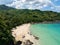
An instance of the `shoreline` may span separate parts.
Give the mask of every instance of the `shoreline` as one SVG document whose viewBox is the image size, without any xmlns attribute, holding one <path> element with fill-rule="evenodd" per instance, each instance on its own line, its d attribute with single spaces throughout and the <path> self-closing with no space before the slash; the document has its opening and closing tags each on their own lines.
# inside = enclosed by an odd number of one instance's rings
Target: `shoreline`
<svg viewBox="0 0 60 45">
<path fill-rule="evenodd" d="M 37 22 L 36 23 L 32 22 L 31 24 L 51 24 L 60 23 L 60 21 L 56 20 L 57 21 L 49 21 Z"/>
<path fill-rule="evenodd" d="M 12 29 L 12 35 L 15 39 L 16 42 L 21 41 L 22 41 L 22 44 L 20 45 L 26 45 L 24 44 L 28 45 L 27 42 L 28 39 L 29 43 L 30 44 L 37 45 L 38 41 L 38 37 L 35 36 L 31 34 L 30 29 L 31 24 L 29 23 L 25 24 L 23 24 L 19 26 L 17 26 L 17 27 Z"/>
</svg>

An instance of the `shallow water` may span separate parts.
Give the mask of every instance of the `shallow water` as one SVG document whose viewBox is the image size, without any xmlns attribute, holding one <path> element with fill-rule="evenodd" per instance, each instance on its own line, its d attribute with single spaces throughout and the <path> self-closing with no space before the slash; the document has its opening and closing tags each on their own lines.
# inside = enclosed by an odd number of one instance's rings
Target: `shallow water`
<svg viewBox="0 0 60 45">
<path fill-rule="evenodd" d="M 35 35 L 39 37 L 39 44 L 37 45 L 60 45 L 60 24 L 32 24 L 30 28 L 32 34 Z"/>
</svg>

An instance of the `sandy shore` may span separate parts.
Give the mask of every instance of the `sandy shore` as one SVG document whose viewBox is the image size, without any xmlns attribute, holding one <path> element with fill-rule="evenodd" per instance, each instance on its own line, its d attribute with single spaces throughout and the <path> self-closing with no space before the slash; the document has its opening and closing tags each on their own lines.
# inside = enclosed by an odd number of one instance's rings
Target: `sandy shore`
<svg viewBox="0 0 60 45">
<path fill-rule="evenodd" d="M 18 41 L 22 41 L 22 44 L 20 45 L 26 45 L 24 43 L 28 40 L 29 40 L 34 43 L 33 44 L 33 45 L 37 45 L 37 41 L 33 35 L 31 35 L 30 30 L 30 25 L 32 24 L 29 23 L 27 24 L 25 24 L 18 26 L 17 27 L 12 29 L 12 34 L 14 38 L 15 36 L 15 40 Z"/>
</svg>

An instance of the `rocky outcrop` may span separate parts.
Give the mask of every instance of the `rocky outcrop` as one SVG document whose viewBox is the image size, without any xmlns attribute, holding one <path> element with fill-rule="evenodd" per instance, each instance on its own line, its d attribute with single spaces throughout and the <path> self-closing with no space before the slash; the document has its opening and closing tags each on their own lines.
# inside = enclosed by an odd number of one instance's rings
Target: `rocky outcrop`
<svg viewBox="0 0 60 45">
<path fill-rule="evenodd" d="M 21 45 L 22 43 L 22 41 L 17 41 L 15 45 Z"/>
<path fill-rule="evenodd" d="M 24 45 L 32 45 L 34 43 L 29 40 L 26 40 L 26 42 L 24 42 Z"/>
</svg>

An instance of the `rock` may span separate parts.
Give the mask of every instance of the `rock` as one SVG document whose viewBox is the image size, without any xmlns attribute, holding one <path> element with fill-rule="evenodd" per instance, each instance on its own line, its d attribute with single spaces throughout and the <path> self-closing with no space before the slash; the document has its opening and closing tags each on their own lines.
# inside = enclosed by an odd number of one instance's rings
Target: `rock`
<svg viewBox="0 0 60 45">
<path fill-rule="evenodd" d="M 29 40 L 27 40 L 24 45 L 32 45 L 34 43 Z"/>
<path fill-rule="evenodd" d="M 21 37 L 24 38 L 25 38 L 25 36 Z"/>
<path fill-rule="evenodd" d="M 35 36 L 34 35 L 35 39 L 39 40 L 39 37 Z"/>
<path fill-rule="evenodd" d="M 22 41 L 18 41 L 17 43 L 16 41 L 16 45 L 21 45 L 22 43 Z"/>
</svg>

